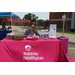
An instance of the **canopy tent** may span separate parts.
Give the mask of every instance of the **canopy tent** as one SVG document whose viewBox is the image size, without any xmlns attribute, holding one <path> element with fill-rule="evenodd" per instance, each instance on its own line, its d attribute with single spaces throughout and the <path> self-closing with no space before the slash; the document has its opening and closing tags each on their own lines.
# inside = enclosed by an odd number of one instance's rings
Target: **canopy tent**
<svg viewBox="0 0 75 75">
<path fill-rule="evenodd" d="M 12 16 L 12 18 L 19 18 L 19 16 L 11 12 L 0 12 L 0 18 L 8 18 Z"/>
<path fill-rule="evenodd" d="M 11 12 L 0 12 L 0 18 L 11 18 L 11 27 L 12 25 L 13 26 L 12 22 L 12 18 L 15 18 L 20 19 L 18 18 L 20 17 L 15 14 Z M 12 26 L 12 31 L 13 31 L 13 27 Z"/>
</svg>

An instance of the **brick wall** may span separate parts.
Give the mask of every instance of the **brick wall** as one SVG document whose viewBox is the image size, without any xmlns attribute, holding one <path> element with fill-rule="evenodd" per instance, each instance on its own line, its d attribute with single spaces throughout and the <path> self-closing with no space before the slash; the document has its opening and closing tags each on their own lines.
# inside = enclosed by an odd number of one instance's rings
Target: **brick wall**
<svg viewBox="0 0 75 75">
<path fill-rule="evenodd" d="M 72 12 L 52 12 L 54 13 L 51 12 L 49 16 L 49 19 L 62 19 L 62 15 L 64 15 L 65 13 L 66 17 L 67 18 L 71 18 L 72 16 Z"/>
<path fill-rule="evenodd" d="M 52 19 L 62 19 L 62 14 L 63 16 L 64 12 L 59 12 L 57 13 L 52 13 Z"/>
<path fill-rule="evenodd" d="M 69 30 L 69 32 L 71 28 L 71 24 L 72 12 L 51 12 L 49 16 L 50 22 L 50 24 L 57 24 L 57 29 L 62 29 L 63 28 L 62 15 L 66 14 L 64 15 L 66 15 L 65 27 L 64 28 L 65 30 Z"/>
</svg>

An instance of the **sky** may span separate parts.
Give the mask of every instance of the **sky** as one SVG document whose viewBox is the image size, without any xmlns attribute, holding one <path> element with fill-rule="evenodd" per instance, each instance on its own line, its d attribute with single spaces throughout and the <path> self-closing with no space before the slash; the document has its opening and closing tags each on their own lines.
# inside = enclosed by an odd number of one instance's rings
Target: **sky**
<svg viewBox="0 0 75 75">
<path fill-rule="evenodd" d="M 29 14 L 27 13 L 36 14 L 34 15 L 38 16 L 38 20 L 41 19 L 45 20 L 49 20 L 49 12 L 12 12 L 15 14 L 19 16 L 21 20 L 22 18 L 23 20 L 24 15 Z"/>
</svg>

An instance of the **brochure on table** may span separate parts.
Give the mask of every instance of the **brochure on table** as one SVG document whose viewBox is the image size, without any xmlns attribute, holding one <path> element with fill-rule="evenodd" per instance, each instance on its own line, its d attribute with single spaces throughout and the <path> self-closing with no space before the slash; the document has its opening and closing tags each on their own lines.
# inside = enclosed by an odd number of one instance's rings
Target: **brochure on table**
<svg viewBox="0 0 75 75">
<path fill-rule="evenodd" d="M 56 24 L 50 24 L 49 30 L 50 28 L 49 34 L 49 38 L 56 38 Z"/>
</svg>

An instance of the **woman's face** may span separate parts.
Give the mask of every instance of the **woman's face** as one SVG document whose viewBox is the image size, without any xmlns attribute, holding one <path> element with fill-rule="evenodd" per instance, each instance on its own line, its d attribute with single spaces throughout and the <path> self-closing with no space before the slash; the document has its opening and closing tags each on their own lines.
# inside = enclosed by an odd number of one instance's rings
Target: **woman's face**
<svg viewBox="0 0 75 75">
<path fill-rule="evenodd" d="M 31 25 L 30 29 L 32 32 L 35 28 L 35 25 Z"/>
</svg>

